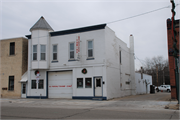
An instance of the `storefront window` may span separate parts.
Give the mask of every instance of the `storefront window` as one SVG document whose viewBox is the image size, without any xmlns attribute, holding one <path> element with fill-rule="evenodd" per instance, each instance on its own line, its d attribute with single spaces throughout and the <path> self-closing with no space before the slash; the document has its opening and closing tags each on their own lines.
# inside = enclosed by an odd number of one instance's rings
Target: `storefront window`
<svg viewBox="0 0 180 120">
<path fill-rule="evenodd" d="M 31 87 L 31 89 L 36 89 L 36 80 L 32 80 Z"/>
<path fill-rule="evenodd" d="M 44 84 L 44 80 L 39 80 L 38 87 L 38 89 L 43 89 Z"/>
<path fill-rule="evenodd" d="M 77 78 L 77 88 L 83 88 L 83 78 Z"/>
<path fill-rule="evenodd" d="M 91 78 L 85 78 L 85 88 L 92 88 L 92 82 Z"/>
</svg>

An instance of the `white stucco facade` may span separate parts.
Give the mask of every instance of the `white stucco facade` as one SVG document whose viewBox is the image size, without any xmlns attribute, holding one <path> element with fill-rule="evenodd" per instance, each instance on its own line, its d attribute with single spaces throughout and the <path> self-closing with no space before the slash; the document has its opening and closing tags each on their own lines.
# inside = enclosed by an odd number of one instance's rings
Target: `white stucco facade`
<svg viewBox="0 0 180 120">
<path fill-rule="evenodd" d="M 141 76 L 141 73 L 135 73 L 135 81 L 136 85 L 135 83 L 136 87 L 136 94 L 149 94 L 150 92 L 150 85 L 152 85 L 152 76 L 151 75 L 143 74 L 143 72 Z"/>
<path fill-rule="evenodd" d="M 27 35 L 29 41 L 28 62 L 28 79 L 27 98 L 62 98 L 85 99 L 91 99 L 96 98 L 109 99 L 136 94 L 135 87 L 134 57 L 134 42 L 132 34 L 130 37 L 130 48 L 128 48 L 126 43 L 116 37 L 115 32 L 108 27 L 104 24 L 103 25 L 99 25 L 81 28 L 70 30 L 53 32 L 53 31 L 41 29 L 31 30 L 32 35 Z M 76 60 L 77 56 L 75 54 L 75 59 L 70 59 L 70 44 L 73 43 L 75 48 L 77 36 L 81 37 L 80 38 L 80 59 Z M 43 82 L 40 89 L 38 88 L 40 83 L 36 83 L 36 88 L 31 86 L 33 85 L 32 80 L 37 80 L 37 76 L 35 75 L 35 71 L 39 71 L 39 80 L 43 80 Z M 41 45 L 46 45 L 45 60 L 40 60 L 41 53 Z M 88 41 L 92 41 L 93 50 L 92 51 L 93 56 L 89 57 L 88 56 L 89 45 Z M 53 47 L 55 44 L 57 47 L 57 59 L 53 61 Z M 34 51 L 33 50 L 33 45 L 37 45 L 37 60 L 33 60 Z M 82 71 L 85 69 L 87 72 L 85 75 Z"/>
</svg>

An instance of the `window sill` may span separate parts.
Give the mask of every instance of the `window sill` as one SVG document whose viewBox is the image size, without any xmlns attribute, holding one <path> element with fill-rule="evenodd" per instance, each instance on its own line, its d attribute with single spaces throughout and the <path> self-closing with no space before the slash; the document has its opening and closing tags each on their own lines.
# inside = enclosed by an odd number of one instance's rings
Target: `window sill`
<svg viewBox="0 0 180 120">
<path fill-rule="evenodd" d="M 59 61 L 51 61 L 51 63 L 57 63 Z"/>
<path fill-rule="evenodd" d="M 14 92 L 14 90 L 8 90 L 8 92 Z"/>
<path fill-rule="evenodd" d="M 76 61 L 75 59 L 72 59 L 68 60 L 69 61 L 67 62 Z"/>
<path fill-rule="evenodd" d="M 17 55 L 14 54 L 13 55 L 9 55 L 9 57 L 13 57 Z"/>
<path fill-rule="evenodd" d="M 96 58 L 88 58 L 85 60 L 94 60 Z"/>
</svg>

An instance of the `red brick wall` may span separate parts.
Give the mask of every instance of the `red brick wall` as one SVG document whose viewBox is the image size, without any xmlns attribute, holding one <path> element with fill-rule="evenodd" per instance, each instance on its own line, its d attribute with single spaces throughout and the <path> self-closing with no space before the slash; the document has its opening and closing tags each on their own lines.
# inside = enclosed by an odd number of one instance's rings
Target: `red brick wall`
<svg viewBox="0 0 180 120">
<path fill-rule="evenodd" d="M 174 42 L 172 39 L 172 29 L 171 22 L 172 22 L 169 18 L 167 21 L 167 36 L 168 40 L 167 38 L 168 44 L 168 51 L 169 55 L 168 53 L 169 65 L 170 77 L 171 93 L 171 99 L 177 99 L 176 94 L 176 89 L 175 85 L 176 87 L 175 74 L 175 60 L 173 55 L 171 53 L 170 55 L 170 51 L 169 53 L 170 49 L 174 50 L 173 46 Z M 177 37 L 176 35 L 177 43 L 177 47 L 179 50 L 179 22 L 180 20 L 176 20 L 176 28 L 175 28 L 177 32 Z"/>
</svg>

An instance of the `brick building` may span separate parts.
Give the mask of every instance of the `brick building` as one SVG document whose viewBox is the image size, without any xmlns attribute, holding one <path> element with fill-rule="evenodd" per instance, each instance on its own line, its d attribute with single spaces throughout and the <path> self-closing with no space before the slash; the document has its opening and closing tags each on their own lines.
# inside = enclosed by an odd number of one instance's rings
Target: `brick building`
<svg viewBox="0 0 180 120">
<path fill-rule="evenodd" d="M 0 85 L 0 89 L 1 97 L 21 97 L 21 82 L 20 84 L 21 76 L 27 71 L 28 55 L 28 41 L 26 38 L 20 37 L 19 38 L 5 39 L 0 40 L 0 81 L 1 81 Z"/>
<path fill-rule="evenodd" d="M 173 50 L 174 50 L 173 46 L 174 42 L 172 38 L 172 25 L 171 27 L 172 22 L 171 19 L 167 19 L 167 35 L 168 47 L 169 65 L 170 77 L 171 93 L 171 99 L 177 99 L 176 92 L 176 87 L 175 72 L 175 59 L 173 55 Z M 179 22 L 180 20 L 176 20 L 175 23 L 176 23 L 175 25 L 175 29 L 177 32 L 177 37 L 176 35 L 177 43 L 177 47 L 179 50 Z"/>
</svg>

